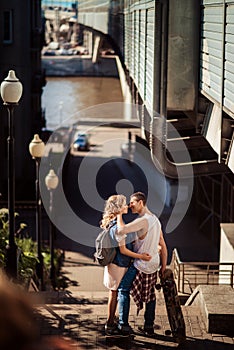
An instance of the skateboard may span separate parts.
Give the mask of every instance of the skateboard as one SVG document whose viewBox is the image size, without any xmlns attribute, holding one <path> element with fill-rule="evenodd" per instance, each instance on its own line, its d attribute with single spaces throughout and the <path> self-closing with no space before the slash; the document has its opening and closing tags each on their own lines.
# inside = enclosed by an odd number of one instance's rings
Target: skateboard
<svg viewBox="0 0 234 350">
<path fill-rule="evenodd" d="M 135 337 L 135 335 L 133 334 L 124 335 L 120 335 L 116 334 L 117 335 L 105 335 L 107 343 L 109 340 L 109 342 L 118 341 L 130 341 L 134 339 Z"/>
<path fill-rule="evenodd" d="M 164 277 L 160 276 L 160 284 L 155 286 L 157 290 L 162 288 L 164 296 L 167 312 L 169 323 L 171 328 L 170 332 L 174 338 L 176 342 L 180 344 L 186 340 L 186 331 L 185 324 L 181 308 L 179 297 L 177 291 L 177 289 L 172 270 L 168 268 L 165 271 L 163 276 Z M 169 331 L 166 331 L 167 336 Z"/>
</svg>

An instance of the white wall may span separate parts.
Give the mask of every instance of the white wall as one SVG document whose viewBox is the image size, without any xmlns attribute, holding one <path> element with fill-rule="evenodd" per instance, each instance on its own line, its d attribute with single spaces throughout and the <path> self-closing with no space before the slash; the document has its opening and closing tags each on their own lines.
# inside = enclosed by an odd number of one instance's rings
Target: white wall
<svg viewBox="0 0 234 350">
<path fill-rule="evenodd" d="M 234 224 L 221 224 L 220 246 L 220 257 L 219 261 L 222 263 L 225 262 L 234 263 Z M 223 272 L 220 271 L 219 282 L 221 284 L 229 284 L 230 282 L 230 275 L 229 271 L 231 271 L 231 267 L 232 266 L 228 265 L 226 266 L 219 267 Z M 226 271 L 228 272 L 224 275 L 224 271 Z"/>
</svg>

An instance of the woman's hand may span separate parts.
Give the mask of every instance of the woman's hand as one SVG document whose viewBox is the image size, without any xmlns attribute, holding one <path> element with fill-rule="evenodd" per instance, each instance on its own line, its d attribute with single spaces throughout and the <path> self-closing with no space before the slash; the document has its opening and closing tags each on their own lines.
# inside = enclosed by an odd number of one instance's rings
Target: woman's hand
<svg viewBox="0 0 234 350">
<path fill-rule="evenodd" d="M 142 253 L 141 255 L 141 259 L 144 261 L 150 261 L 152 257 L 152 256 L 147 253 Z"/>
</svg>

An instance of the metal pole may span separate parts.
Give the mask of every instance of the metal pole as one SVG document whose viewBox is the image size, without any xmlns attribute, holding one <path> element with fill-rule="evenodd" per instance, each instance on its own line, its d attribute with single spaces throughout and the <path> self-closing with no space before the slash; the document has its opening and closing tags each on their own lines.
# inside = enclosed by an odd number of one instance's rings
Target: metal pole
<svg viewBox="0 0 234 350">
<path fill-rule="evenodd" d="M 55 288 L 55 274 L 54 255 L 54 243 L 55 231 L 55 227 L 52 220 L 53 216 L 53 190 L 50 190 L 50 212 L 51 216 L 50 223 L 50 259 L 51 257 L 50 264 L 50 277 L 51 283 L 53 288 Z"/>
<path fill-rule="evenodd" d="M 36 166 L 36 179 L 35 183 L 36 197 L 36 231 L 37 251 L 38 262 L 37 267 L 37 275 L 40 281 L 40 290 L 44 290 L 44 272 L 43 265 L 44 265 L 42 252 L 41 251 L 41 201 L 39 185 L 39 172 L 40 158 L 35 158 Z"/>
<path fill-rule="evenodd" d="M 132 159 L 131 160 L 132 156 L 131 158 L 132 152 L 132 135 L 131 131 L 128 131 L 128 159 L 130 163 Z"/>
<path fill-rule="evenodd" d="M 15 243 L 15 236 L 14 238 L 15 232 L 15 172 L 14 149 L 13 116 L 14 106 L 17 104 L 12 104 L 6 103 L 8 111 L 8 117 L 9 135 L 7 140 L 8 148 L 8 209 L 9 231 L 9 243 L 6 249 L 6 272 L 10 277 L 17 278 L 17 247 Z"/>
</svg>

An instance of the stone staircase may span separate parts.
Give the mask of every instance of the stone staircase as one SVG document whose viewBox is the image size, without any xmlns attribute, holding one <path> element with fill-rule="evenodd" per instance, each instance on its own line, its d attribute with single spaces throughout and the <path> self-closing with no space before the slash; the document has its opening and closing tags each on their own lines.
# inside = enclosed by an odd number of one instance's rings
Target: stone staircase
<svg viewBox="0 0 234 350">
<path fill-rule="evenodd" d="M 194 305 L 199 307 L 203 316 L 205 322 L 207 333 L 217 333 L 234 335 L 234 290 L 230 286 L 224 285 L 213 286 L 211 285 L 199 285 L 193 292 L 187 301 L 185 306 L 189 306 Z"/>
</svg>

